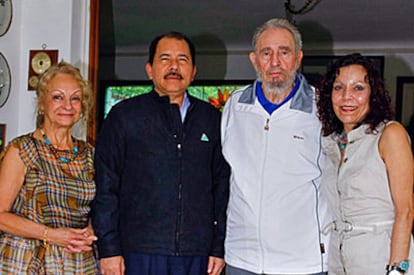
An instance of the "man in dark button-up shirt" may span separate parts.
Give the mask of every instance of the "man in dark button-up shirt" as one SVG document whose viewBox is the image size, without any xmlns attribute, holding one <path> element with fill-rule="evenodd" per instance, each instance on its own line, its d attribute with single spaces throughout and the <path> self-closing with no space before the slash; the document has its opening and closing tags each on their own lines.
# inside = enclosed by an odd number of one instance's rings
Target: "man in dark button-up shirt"
<svg viewBox="0 0 414 275">
<path fill-rule="evenodd" d="M 92 206 L 92 222 L 97 236 L 101 270 L 103 274 L 197 274 L 219 274 L 224 266 L 223 261 L 226 212 L 228 197 L 229 168 L 221 153 L 220 132 L 220 112 L 212 106 L 189 95 L 186 90 L 196 74 L 194 46 L 191 41 L 181 33 L 172 32 L 155 38 L 150 45 L 149 60 L 145 67 L 148 75 L 153 82 L 154 88 L 150 93 L 123 101 L 113 108 L 104 123 L 97 139 L 95 158 L 97 194 Z"/>
</svg>

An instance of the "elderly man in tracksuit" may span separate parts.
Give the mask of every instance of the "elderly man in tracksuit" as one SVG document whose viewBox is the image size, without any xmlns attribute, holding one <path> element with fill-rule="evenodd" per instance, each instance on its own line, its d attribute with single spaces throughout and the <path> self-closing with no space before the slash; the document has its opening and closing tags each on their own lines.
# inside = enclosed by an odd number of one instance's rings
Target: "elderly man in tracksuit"
<svg viewBox="0 0 414 275">
<path fill-rule="evenodd" d="M 319 191 L 321 168 L 323 157 L 320 144 L 321 136 L 321 126 L 316 113 L 314 88 L 309 85 L 303 75 L 296 72 L 301 63 L 302 55 L 300 34 L 297 29 L 284 19 L 272 19 L 256 30 L 253 40 L 254 51 L 250 55 L 250 59 L 258 74 L 258 79 L 253 84 L 233 93 L 225 107 L 222 119 L 222 139 L 223 153 L 231 168 L 230 195 L 225 245 L 226 275 L 269 274 L 326 274 L 327 264 L 326 260 L 327 236 L 321 232 L 324 225 L 329 224 L 329 213 Z"/>
</svg>

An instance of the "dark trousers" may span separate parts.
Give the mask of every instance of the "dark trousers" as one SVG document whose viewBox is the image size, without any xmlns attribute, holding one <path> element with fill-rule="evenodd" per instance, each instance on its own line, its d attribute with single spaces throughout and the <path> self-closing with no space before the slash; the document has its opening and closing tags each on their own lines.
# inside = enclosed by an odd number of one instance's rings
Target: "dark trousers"
<svg viewBox="0 0 414 275">
<path fill-rule="evenodd" d="M 208 256 L 172 256 L 138 253 L 125 253 L 124 258 L 126 269 L 125 275 L 203 275 L 207 274 Z"/>
</svg>

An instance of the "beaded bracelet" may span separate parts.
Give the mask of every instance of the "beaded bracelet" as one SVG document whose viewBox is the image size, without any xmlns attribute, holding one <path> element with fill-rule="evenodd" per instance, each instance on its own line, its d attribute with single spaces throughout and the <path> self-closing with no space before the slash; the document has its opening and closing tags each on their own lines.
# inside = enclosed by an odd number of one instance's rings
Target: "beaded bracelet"
<svg viewBox="0 0 414 275">
<path fill-rule="evenodd" d="M 47 251 L 49 246 L 47 240 L 47 236 L 49 228 L 47 227 L 46 227 L 43 233 L 43 244 Z"/>
</svg>

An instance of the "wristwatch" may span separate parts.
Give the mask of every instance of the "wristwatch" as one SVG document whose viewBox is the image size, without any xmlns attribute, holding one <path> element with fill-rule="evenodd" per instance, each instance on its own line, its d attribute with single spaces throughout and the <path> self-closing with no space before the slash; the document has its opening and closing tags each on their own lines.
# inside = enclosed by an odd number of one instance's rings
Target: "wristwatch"
<svg viewBox="0 0 414 275">
<path fill-rule="evenodd" d="M 409 267 L 409 261 L 407 260 L 403 261 L 399 262 L 401 263 L 396 263 L 392 265 L 387 265 L 386 267 L 387 275 L 399 275 L 404 274 L 408 271 Z"/>
</svg>

